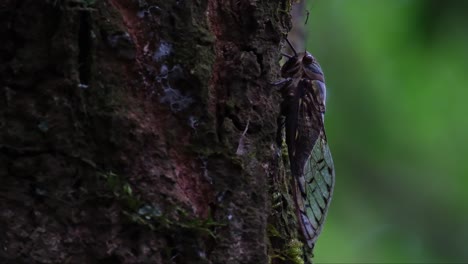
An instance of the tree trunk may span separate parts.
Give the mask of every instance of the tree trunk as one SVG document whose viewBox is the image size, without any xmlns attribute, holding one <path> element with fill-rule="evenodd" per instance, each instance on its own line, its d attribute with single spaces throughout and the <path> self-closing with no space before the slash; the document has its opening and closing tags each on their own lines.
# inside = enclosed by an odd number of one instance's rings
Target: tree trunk
<svg viewBox="0 0 468 264">
<path fill-rule="evenodd" d="M 293 263 L 296 255 L 290 251 L 299 245 L 289 193 L 289 179 L 276 142 L 277 119 L 281 98 L 269 84 L 278 78 L 280 43 L 291 27 L 289 11 L 292 1 L 218 0 L 96 0 L 4 0 L 0 5 L 0 31 L 3 41 L 0 50 L 0 251 L 0 263 Z"/>
</svg>

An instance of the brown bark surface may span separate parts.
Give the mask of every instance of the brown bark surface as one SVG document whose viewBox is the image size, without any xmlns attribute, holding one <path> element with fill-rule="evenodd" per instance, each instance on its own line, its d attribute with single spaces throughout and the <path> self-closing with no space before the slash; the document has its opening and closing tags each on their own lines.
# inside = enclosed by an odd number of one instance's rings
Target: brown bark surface
<svg viewBox="0 0 468 264">
<path fill-rule="evenodd" d="M 287 226 L 282 207 L 288 208 L 286 180 L 275 139 L 280 97 L 268 84 L 278 78 L 280 41 L 290 28 L 290 1 L 219 0 L 175 0 L 171 1 L 141 0 L 56 0 L 4 0 L 0 5 L 0 87 L 0 263 L 266 263 L 279 252 L 274 247 L 282 247 L 295 226 Z M 280 209 L 270 206 L 280 195 Z"/>
</svg>

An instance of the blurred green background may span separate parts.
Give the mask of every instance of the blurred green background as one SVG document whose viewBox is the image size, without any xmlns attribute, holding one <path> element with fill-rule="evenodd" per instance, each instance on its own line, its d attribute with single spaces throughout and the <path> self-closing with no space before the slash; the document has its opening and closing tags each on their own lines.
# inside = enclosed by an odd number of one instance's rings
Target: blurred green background
<svg viewBox="0 0 468 264">
<path fill-rule="evenodd" d="M 307 48 L 319 60 L 325 73 L 328 91 L 326 128 L 335 163 L 336 175 L 336 189 L 326 224 L 315 248 L 316 263 L 468 263 L 468 111 L 468 1 L 416 0 L 308 0 L 309 19 Z"/>
</svg>

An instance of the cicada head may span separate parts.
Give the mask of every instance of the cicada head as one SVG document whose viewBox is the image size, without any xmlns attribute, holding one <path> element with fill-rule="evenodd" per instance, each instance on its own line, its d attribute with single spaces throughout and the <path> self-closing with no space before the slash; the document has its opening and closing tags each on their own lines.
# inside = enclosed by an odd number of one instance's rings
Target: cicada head
<svg viewBox="0 0 468 264">
<path fill-rule="evenodd" d="M 295 78 L 300 77 L 301 73 L 301 61 L 297 54 L 293 56 L 290 56 L 281 69 L 281 76 L 284 78 Z"/>
<path fill-rule="evenodd" d="M 305 77 L 306 77 L 311 80 L 318 80 L 324 82 L 324 77 L 323 72 L 319 64 L 315 58 L 308 52 L 306 51 L 302 56 L 302 65 Z"/>
<path fill-rule="evenodd" d="M 323 112 L 325 112 L 326 98 L 326 89 L 323 72 L 319 64 L 316 60 L 310 53 L 306 51 L 302 57 L 303 77 L 311 81 L 311 85 L 310 86 L 317 101 L 316 108 L 318 111 L 322 113 L 322 122 L 324 118 Z"/>
</svg>

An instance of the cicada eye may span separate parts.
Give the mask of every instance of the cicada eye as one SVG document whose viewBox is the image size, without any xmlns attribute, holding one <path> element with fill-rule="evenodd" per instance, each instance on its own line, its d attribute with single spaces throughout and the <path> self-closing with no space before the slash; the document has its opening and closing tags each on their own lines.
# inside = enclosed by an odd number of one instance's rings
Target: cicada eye
<svg viewBox="0 0 468 264">
<path fill-rule="evenodd" d="M 314 58 L 311 54 L 307 53 L 306 53 L 303 58 L 302 60 L 304 64 L 308 65 L 313 63 L 314 59 Z"/>
</svg>

